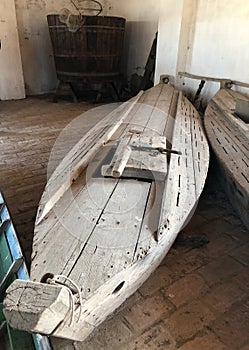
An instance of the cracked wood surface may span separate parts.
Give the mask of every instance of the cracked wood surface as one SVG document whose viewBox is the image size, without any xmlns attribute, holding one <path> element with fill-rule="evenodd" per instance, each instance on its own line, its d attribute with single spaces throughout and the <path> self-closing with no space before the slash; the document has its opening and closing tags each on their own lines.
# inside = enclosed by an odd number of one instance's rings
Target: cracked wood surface
<svg viewBox="0 0 249 350">
<path fill-rule="evenodd" d="M 234 113 L 237 99 L 249 100 L 249 98 L 231 90 L 225 89 L 221 89 L 210 102 L 205 113 L 205 128 L 212 147 L 223 170 L 224 183 L 226 183 L 227 192 L 235 208 L 241 217 L 246 226 L 249 227 L 248 210 L 249 212 L 249 125 L 237 116 Z"/>
<path fill-rule="evenodd" d="M 83 311 L 79 315 L 79 309 L 75 310 L 76 318 L 80 316 L 80 323 L 74 322 L 71 327 L 69 314 L 54 332 L 55 336 L 78 340 L 84 340 L 92 331 L 98 325 L 144 282 L 155 269 L 167 253 L 179 232 L 192 214 L 205 183 L 209 159 L 208 147 L 198 114 L 188 100 L 170 85 L 160 84 L 141 94 L 138 101 L 132 105 L 126 117 L 108 140 L 77 178 L 58 200 L 54 202 L 46 216 L 38 217 L 35 230 L 31 270 L 31 279 L 38 282 L 47 273 L 58 275 L 62 274 L 68 276 L 79 286 L 83 303 Z M 166 136 L 166 147 L 178 150 L 181 154 L 166 154 L 168 172 L 166 180 L 162 182 L 131 178 L 104 178 L 101 174 L 101 167 L 106 164 L 110 164 L 113 154 L 113 145 L 129 134 L 133 135 L 134 131 L 139 135 Z M 52 184 L 60 175 L 60 169 L 68 170 L 74 149 L 64 160 L 48 183 L 46 192 L 41 202 L 42 209 L 49 193 L 48 188 L 59 188 L 59 183 Z M 85 164 L 84 156 L 79 163 Z M 105 129 L 105 119 L 101 124 Z M 84 148 L 84 144 L 81 149 L 84 154 Z M 64 181 L 62 176 L 62 186 Z"/>
<path fill-rule="evenodd" d="M 6 297 L 4 301 L 4 313 L 7 321 L 13 328 L 25 330 L 31 332 L 38 333 L 42 329 L 45 334 L 51 334 L 58 325 L 65 318 L 69 311 L 70 307 L 70 300 L 68 290 L 62 286 L 44 284 L 20 280 L 15 280 L 7 290 L 6 293 Z"/>
</svg>

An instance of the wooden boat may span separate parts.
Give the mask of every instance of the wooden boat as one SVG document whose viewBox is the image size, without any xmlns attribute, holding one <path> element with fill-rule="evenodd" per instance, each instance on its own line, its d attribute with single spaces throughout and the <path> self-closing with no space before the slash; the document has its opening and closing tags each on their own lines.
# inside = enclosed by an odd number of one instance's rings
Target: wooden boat
<svg viewBox="0 0 249 350">
<path fill-rule="evenodd" d="M 247 228 L 249 229 L 249 97 L 232 90 L 232 86 L 237 86 L 249 88 L 249 84 L 244 82 L 223 78 L 205 77 L 184 72 L 178 74 L 187 78 L 201 80 L 195 99 L 199 96 L 202 89 L 206 81 L 216 82 L 220 82 L 220 89 L 216 95 L 210 101 L 205 112 L 204 120 L 206 132 L 212 147 L 217 157 L 222 183 L 231 202 L 235 209 L 238 213 Z"/>
<path fill-rule="evenodd" d="M 5 316 L 13 327 L 48 335 L 82 341 L 112 312 L 142 285 L 164 258 L 179 232 L 192 216 L 203 188 L 207 174 L 209 159 L 209 151 L 207 142 L 198 113 L 184 95 L 169 84 L 161 83 L 146 92 L 140 92 L 138 96 L 118 108 L 87 133 L 64 159 L 49 180 L 39 206 L 35 229 L 31 270 L 31 282 L 16 281 L 8 289 L 4 304 Z"/>
<path fill-rule="evenodd" d="M 249 229 L 249 98 L 239 93 L 225 87 L 220 89 L 210 102 L 206 110 L 204 119 L 206 131 L 212 147 L 217 157 L 222 175 L 222 182 L 225 187 L 228 196 L 235 209 L 248 229 Z M 247 107 L 247 111 L 240 113 L 236 106 L 239 106 L 244 103 Z"/>
</svg>

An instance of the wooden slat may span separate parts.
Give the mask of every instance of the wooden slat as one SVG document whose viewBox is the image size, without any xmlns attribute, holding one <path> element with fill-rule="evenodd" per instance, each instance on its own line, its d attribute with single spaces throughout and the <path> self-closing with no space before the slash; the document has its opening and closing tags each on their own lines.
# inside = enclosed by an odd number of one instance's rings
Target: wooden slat
<svg viewBox="0 0 249 350">
<path fill-rule="evenodd" d="M 244 87 L 249 87 L 249 84 L 244 82 L 239 82 L 241 81 L 234 80 L 227 78 L 220 78 L 203 76 L 192 74 L 185 72 L 180 72 L 178 73 L 181 77 L 182 76 L 193 79 L 209 81 L 215 82 L 219 82 L 223 85 L 227 84 L 232 85 L 236 85 Z"/>
<path fill-rule="evenodd" d="M 93 230 L 100 218 L 102 211 L 109 199 L 117 184 L 117 180 L 107 179 L 98 179 L 92 178 L 87 181 L 87 186 L 83 188 L 81 192 L 77 194 L 75 198 L 70 198 L 70 190 L 69 193 L 69 199 L 70 203 L 63 215 L 59 214 L 60 219 L 43 238 L 39 237 L 39 226 L 36 227 L 36 234 L 38 237 L 35 242 L 33 252 L 33 259 L 31 271 L 31 278 L 35 280 L 40 278 L 45 265 L 50 267 L 50 273 L 68 273 L 71 269 L 92 233 Z M 138 104 L 130 113 L 131 123 L 134 125 L 142 125 L 141 115 L 145 119 L 144 123 L 146 123 L 146 118 L 149 119 L 150 115 L 143 113 L 144 104 Z M 150 97 L 150 102 L 156 104 L 161 91 L 161 87 L 156 89 Z M 52 254 L 55 246 L 59 246 L 60 255 L 57 260 L 56 255 Z M 37 254 L 37 250 L 42 242 L 43 250 Z M 130 124 L 125 126 L 128 131 Z M 80 230 L 84 226 L 84 233 Z M 97 191 L 92 193 L 92 188 Z M 66 240 L 67 245 L 63 244 Z M 96 193 L 101 194 L 97 196 Z"/>
<path fill-rule="evenodd" d="M 131 110 L 127 119 L 128 123 L 121 123 L 117 129 L 111 136 L 108 143 L 96 157 L 82 176 L 77 178 L 75 183 L 64 194 L 66 199 L 60 198 L 53 208 L 55 213 L 61 203 L 64 208 L 58 213 L 59 220 L 50 218 L 51 214 L 37 225 L 35 247 L 31 277 L 38 280 L 46 273 L 62 274 L 67 276 L 80 286 L 83 303 L 83 310 L 81 316 L 77 308 L 75 317 L 80 316 L 81 323 L 74 322 L 72 327 L 68 326 L 69 315 L 54 332 L 56 336 L 64 336 L 77 340 L 83 340 L 104 318 L 141 285 L 163 258 L 194 208 L 203 188 L 207 171 L 207 165 L 203 166 L 202 162 L 208 163 L 208 148 L 197 114 L 184 97 L 169 86 L 161 84 L 145 93 Z M 101 165 L 109 163 L 113 153 L 113 143 L 134 133 L 152 137 L 165 136 L 169 138 L 166 145 L 181 152 L 168 156 L 169 170 L 166 181 L 161 183 L 134 179 L 125 179 L 103 178 L 100 174 Z M 138 150 L 138 160 L 145 156 L 145 151 Z M 70 154 L 76 160 L 79 155 Z M 81 191 L 78 183 L 83 185 Z M 42 234 L 39 238 L 39 227 Z"/>
<path fill-rule="evenodd" d="M 249 145 L 245 138 L 243 143 L 239 144 L 240 140 L 233 135 L 231 130 L 228 131 L 226 127 L 226 118 L 213 113 L 212 104 L 210 104 L 206 112 L 205 120 L 205 124 L 208 136 L 211 142 L 213 148 L 215 152 L 219 158 L 222 164 L 230 174 L 240 185 L 244 189 L 247 193 L 249 189 Z"/>
<path fill-rule="evenodd" d="M 89 293 L 93 292 L 116 273 L 132 263 L 133 252 L 142 223 L 147 200 L 150 187 L 150 183 L 143 182 L 139 183 L 135 180 L 121 180 L 106 207 L 93 233 L 86 246 L 82 252 L 69 276 L 78 284 L 83 286 L 82 297 L 87 297 Z M 82 270 L 85 273 L 82 275 Z"/>
<path fill-rule="evenodd" d="M 131 135 L 133 136 L 125 137 L 121 139 L 110 164 L 102 166 L 101 170 L 102 176 L 125 177 L 141 179 L 149 179 L 161 181 L 165 180 L 167 169 L 166 142 L 166 138 L 163 136 L 150 136 L 142 134 L 138 135 Z M 164 153 L 159 150 L 165 150 Z"/>
<path fill-rule="evenodd" d="M 162 196 L 164 191 L 164 184 L 159 182 L 151 185 L 151 190 L 149 200 L 147 206 L 143 224 L 136 246 L 133 257 L 134 261 L 144 258 L 150 250 L 157 246 L 158 232 L 160 213 L 162 200 Z M 165 126 L 162 135 L 166 135 L 166 139 L 171 147 L 172 143 L 173 133 L 175 123 L 175 119 L 177 107 L 179 92 L 175 90 L 169 85 L 164 85 L 164 92 L 168 97 L 164 99 L 162 98 L 160 105 L 160 109 L 164 111 L 164 114 L 158 114 L 165 119 Z"/>
<path fill-rule="evenodd" d="M 242 98 L 248 101 L 248 98 L 231 90 L 226 91 L 222 89 L 215 96 L 208 105 L 205 114 L 205 127 L 212 147 L 218 159 L 219 165 L 221 166 L 222 182 L 235 209 L 239 214 L 244 223 L 248 228 L 249 188 L 249 144 L 248 125 L 233 115 L 237 98 Z"/>
<path fill-rule="evenodd" d="M 134 226 L 136 234 L 134 234 L 134 239 L 128 240 L 125 242 L 129 242 L 129 246 L 133 249 L 140 231 L 140 224 L 141 224 L 143 215 L 137 215 L 136 210 L 137 202 L 134 203 L 130 198 L 133 198 L 133 191 L 137 194 L 134 197 L 135 202 L 139 197 L 139 193 L 141 197 L 141 204 L 145 211 L 149 187 L 150 189 L 150 184 L 136 181 L 133 183 L 134 180 L 123 180 L 118 182 L 110 200 L 117 203 L 120 199 L 120 193 L 125 193 L 126 189 L 130 191 L 126 196 L 126 200 L 129 203 L 123 203 L 127 206 L 132 208 L 131 214 L 127 213 L 127 222 L 132 222 L 130 215 L 133 215 L 133 220 L 135 220 L 136 227 Z M 146 126 L 147 122 L 151 117 L 151 113 L 144 114 L 144 106 L 141 105 L 131 122 L 133 125 L 141 127 L 140 131 L 146 130 L 144 126 L 142 130 L 142 124 Z M 87 251 L 88 244 L 82 252 L 79 260 L 74 267 L 70 276 L 78 281 L 81 270 L 82 262 L 86 261 L 87 264 L 89 260 L 89 256 L 85 256 L 85 251 Z M 101 272 L 101 266 L 106 267 L 106 261 L 111 261 L 112 251 L 111 249 L 105 251 L 105 256 L 102 256 L 102 263 L 101 265 L 97 255 L 92 257 L 96 262 L 92 261 L 92 266 L 99 266 Z M 149 94 L 149 99 L 145 98 L 144 102 L 149 103 L 155 106 L 161 94 L 161 87 L 152 90 L 154 94 Z M 118 269 L 123 268 L 126 260 L 127 268 L 132 260 L 133 252 L 130 252 L 130 257 L 122 254 L 119 258 L 119 264 Z M 95 240 L 97 243 L 101 232 L 94 230 L 90 241 Z M 119 251 L 120 246 L 120 242 L 111 239 L 110 241 L 113 245 L 114 250 Z M 89 278 L 89 283 L 85 282 L 89 289 L 92 291 L 96 288 L 91 287 L 92 280 L 92 274 Z M 102 271 L 102 280 L 108 278 L 106 275 L 106 271 Z M 114 270 L 109 272 L 110 277 L 118 271 Z M 122 215 L 122 207 L 119 214 L 119 210 L 114 216 Z M 117 260 L 117 256 L 115 256 L 116 259 L 113 264 L 114 266 Z M 137 193 L 135 187 L 138 187 L 139 192 Z M 129 190 L 129 187 L 134 188 L 134 190 Z M 131 127 L 130 126 L 127 126 L 127 130 Z M 112 211 L 109 215 L 113 216 Z M 106 207 L 110 207 L 108 203 Z M 117 223 L 121 220 L 117 219 Z M 101 223 L 102 218 L 101 216 L 100 221 Z M 143 117 L 143 123 L 141 122 Z"/>
<path fill-rule="evenodd" d="M 156 105 L 151 114 L 151 116 L 146 126 L 146 130 L 149 131 L 149 135 L 153 136 L 154 135 L 163 135 L 162 126 L 165 126 L 165 129 L 167 129 L 167 123 L 169 119 L 169 110 L 172 103 L 173 97 L 173 96 L 175 92 L 174 88 L 170 85 L 166 84 L 162 84 L 162 90 Z M 165 135 L 166 137 L 167 139 L 167 135 Z"/>
<path fill-rule="evenodd" d="M 137 97 L 133 99 L 133 101 L 122 105 L 100 122 L 84 136 L 70 152 L 67 157 L 57 168 L 51 178 L 51 180 L 48 184 L 45 191 L 40 204 L 40 211 L 37 217 L 37 223 L 39 223 L 49 212 L 66 191 L 77 178 L 94 155 L 112 136 L 121 124 L 125 122 L 126 118 L 129 114 L 133 107 L 135 102 L 138 101 L 142 93 L 139 93 Z M 68 168 L 68 164 L 71 164 L 70 168 Z"/>
<path fill-rule="evenodd" d="M 248 191 L 249 163 L 249 141 L 248 134 L 244 131 L 244 127 L 248 127 L 241 120 L 237 121 L 231 112 L 234 111 L 236 101 L 235 96 L 243 96 L 241 95 L 235 94 L 231 90 L 227 91 L 222 89 L 217 94 L 210 103 L 207 108 L 205 115 L 205 124 L 207 132 L 213 147 L 223 165 L 234 179 L 240 184 L 245 191 Z M 243 125 L 243 132 L 242 134 L 239 125 Z"/>
<path fill-rule="evenodd" d="M 182 153 L 182 155 L 176 155 L 172 154 L 168 174 L 167 182 L 163 197 L 161 217 L 160 218 L 159 238 L 163 240 L 165 236 L 174 229 L 178 232 L 188 219 L 189 214 L 193 208 L 194 203 L 197 201 L 203 188 L 205 179 L 201 178 L 201 182 L 197 188 L 196 184 L 197 178 L 195 172 L 195 167 L 194 163 L 195 155 L 192 145 L 192 133 L 191 118 L 189 118 L 189 112 L 190 106 L 188 101 L 180 94 L 174 129 L 173 140 L 173 147 L 179 149 Z M 207 159 L 208 159 L 207 147 L 202 155 Z"/>
<path fill-rule="evenodd" d="M 221 89 L 214 97 L 212 100 L 217 105 L 220 110 L 221 113 L 225 114 L 225 115 L 227 119 L 230 123 L 231 124 L 238 129 L 240 133 L 242 133 L 249 141 L 249 125 L 242 120 L 238 117 L 234 115 L 236 103 L 236 96 L 242 96 L 242 98 L 246 98 L 246 97 L 240 94 L 236 94 L 231 90 L 225 89 Z"/>
<path fill-rule="evenodd" d="M 246 156 L 248 156 L 249 148 L 249 140 L 240 132 L 238 128 L 234 128 L 229 121 L 223 114 L 223 113 L 217 105 L 212 101 L 211 100 L 205 114 L 208 119 L 209 119 L 209 122 L 213 127 L 215 122 L 216 123 L 216 127 L 223 130 L 225 135 L 229 138 L 233 140 L 232 144 L 233 142 L 234 147 L 244 154 Z"/>
<path fill-rule="evenodd" d="M 95 309 L 98 292 L 97 288 L 104 289 L 100 292 L 106 298 L 105 291 L 105 284 L 110 281 L 111 285 L 118 283 L 121 274 L 131 267 L 137 247 L 137 243 L 139 238 L 144 216 L 147 211 L 146 201 L 150 206 L 149 193 L 154 197 L 154 191 L 150 192 L 151 184 L 134 180 L 120 180 L 115 189 L 110 200 L 107 205 L 104 212 L 99 221 L 101 224 L 101 231 L 97 226 L 87 244 L 84 248 L 69 276 L 83 286 L 84 291 L 83 298 L 85 297 L 90 301 L 85 303 L 86 312 L 88 312 L 84 318 L 87 323 L 87 328 L 91 326 L 87 322 L 97 324 L 101 313 L 103 318 L 107 310 L 92 312 Z M 133 229 L 125 230 L 120 232 L 119 237 L 116 232 L 117 237 L 112 239 L 112 237 L 108 240 L 106 236 L 103 241 L 106 246 L 96 245 L 104 231 L 104 227 L 108 228 L 109 233 L 114 224 L 113 217 L 118 218 L 116 222 L 116 227 L 118 227 L 124 222 L 134 224 Z M 128 206 L 129 210 L 123 213 L 122 207 L 116 214 L 112 212 L 117 206 L 121 199 L 119 193 L 124 192 L 126 183 L 129 190 L 126 200 L 122 204 Z M 72 335 L 72 331 L 66 327 L 66 322 L 58 330 L 58 336 L 63 328 L 63 332 Z M 138 119 L 141 123 L 141 115 L 137 115 L 132 121 L 136 127 Z M 117 298 L 115 298 L 115 303 L 112 303 L 111 309 L 118 303 Z M 79 335 L 76 324 L 75 326 L 74 333 Z M 126 250 L 122 246 L 122 242 L 128 245 Z M 87 329 L 84 329 L 85 336 L 81 333 L 82 337 L 86 337 Z M 107 242 L 110 242 L 110 249 L 106 248 Z M 152 230 L 149 235 L 155 240 Z M 153 103 L 156 103 L 158 97 L 152 99 Z M 126 238 L 126 232 L 133 235 Z M 92 295 L 94 299 L 88 298 Z M 142 108 L 138 112 L 142 113 Z M 86 291 L 84 286 L 88 286 Z M 120 233 L 122 238 L 120 239 Z"/>
<path fill-rule="evenodd" d="M 131 153 L 131 149 L 129 146 L 129 142 L 132 135 L 131 133 L 130 135 L 126 135 L 120 139 L 114 155 L 110 164 L 102 166 L 101 172 L 103 176 L 110 176 L 117 177 L 117 178 L 121 176 L 129 159 Z"/>
<path fill-rule="evenodd" d="M 193 155 L 193 161 L 195 176 L 196 194 L 197 198 L 198 198 L 203 189 L 204 185 L 205 178 L 205 174 L 207 174 L 209 162 L 209 151 L 207 147 L 207 141 L 204 130 L 201 123 L 199 114 L 193 106 L 193 105 L 188 102 L 188 114 L 190 118 L 191 128 L 192 151 Z"/>
<path fill-rule="evenodd" d="M 83 189 L 70 203 L 64 213 L 48 233 L 43 239 L 42 244 L 43 249 L 41 251 L 41 240 L 37 241 L 34 245 L 31 275 L 32 280 L 40 279 L 44 273 L 44 263 L 50 270 L 45 272 L 60 274 L 65 273 L 70 270 L 78 256 L 88 240 L 94 228 L 97 224 L 102 211 L 109 199 L 117 183 L 117 180 L 111 179 L 93 179 L 88 181 L 87 185 Z M 54 254 L 55 246 L 58 250 L 58 254 Z"/>
</svg>

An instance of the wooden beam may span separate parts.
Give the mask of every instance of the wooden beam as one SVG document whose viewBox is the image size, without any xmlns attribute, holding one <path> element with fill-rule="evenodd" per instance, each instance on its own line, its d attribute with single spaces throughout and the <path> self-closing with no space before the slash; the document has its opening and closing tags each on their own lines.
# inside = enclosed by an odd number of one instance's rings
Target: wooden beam
<svg viewBox="0 0 249 350">
<path fill-rule="evenodd" d="M 56 181 L 50 181 L 47 186 L 40 204 L 40 210 L 37 216 L 36 224 L 39 224 L 50 211 L 72 184 L 79 176 L 92 158 L 101 147 L 110 140 L 113 135 L 118 129 L 122 123 L 124 123 L 127 117 L 135 105 L 143 94 L 142 90 L 137 96 L 120 106 L 106 117 L 103 121 L 100 122 L 85 135 L 68 154 L 67 156 L 56 169 L 52 176 Z M 92 140 L 92 138 L 99 130 L 103 130 L 103 133 L 96 139 Z M 63 166 L 71 162 L 71 169 L 69 174 L 68 172 L 68 168 Z M 87 155 L 82 157 L 82 154 L 86 154 Z"/>
<path fill-rule="evenodd" d="M 40 283 L 21 280 L 15 280 L 7 290 L 6 293 L 6 297 L 4 301 L 4 307 L 3 311 L 7 321 L 13 328 L 35 333 L 48 334 L 52 334 L 57 327 L 66 317 L 70 309 L 70 294 L 67 288 L 63 286 Z"/>
<path fill-rule="evenodd" d="M 116 151 L 110 164 L 102 166 L 101 172 L 103 176 L 122 177 L 131 177 L 139 179 L 148 179 L 164 181 L 167 173 L 167 160 L 166 153 L 178 153 L 177 151 L 166 148 L 166 143 L 167 141 L 165 136 L 158 136 L 138 135 L 134 134 L 130 137 L 125 137 L 121 139 Z"/>
<path fill-rule="evenodd" d="M 113 167 L 112 174 L 113 177 L 121 177 L 122 174 L 125 168 L 131 154 L 131 147 L 128 146 L 130 145 L 127 145 L 123 147 L 120 153 L 118 158 Z"/>
<path fill-rule="evenodd" d="M 190 73 L 184 72 L 178 72 L 179 75 L 187 78 L 199 80 L 210 81 L 214 82 L 218 82 L 221 84 L 221 88 L 229 88 L 233 85 L 249 88 L 249 84 L 247 83 L 234 80 L 226 78 L 220 78 L 210 77 L 195 75 Z"/>
</svg>

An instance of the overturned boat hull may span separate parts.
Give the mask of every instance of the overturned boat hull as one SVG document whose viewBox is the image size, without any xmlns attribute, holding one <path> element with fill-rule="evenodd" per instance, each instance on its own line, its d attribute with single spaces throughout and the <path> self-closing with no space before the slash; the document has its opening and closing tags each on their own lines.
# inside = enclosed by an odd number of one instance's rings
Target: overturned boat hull
<svg viewBox="0 0 249 350">
<path fill-rule="evenodd" d="M 31 282 L 13 285 L 9 288 L 5 303 L 5 313 L 12 326 L 59 337 L 82 341 L 112 312 L 143 284 L 164 258 L 180 231 L 192 216 L 203 188 L 208 171 L 209 155 L 208 145 L 198 113 L 186 98 L 172 86 L 167 84 L 159 84 L 116 109 L 84 136 L 63 160 L 49 180 L 39 206 L 35 230 L 31 271 Z M 25 307 L 28 299 L 32 306 L 31 311 Z M 43 294 L 48 297 L 38 300 L 35 296 Z M 19 322 L 20 316 L 25 314 L 25 321 Z"/>
</svg>

